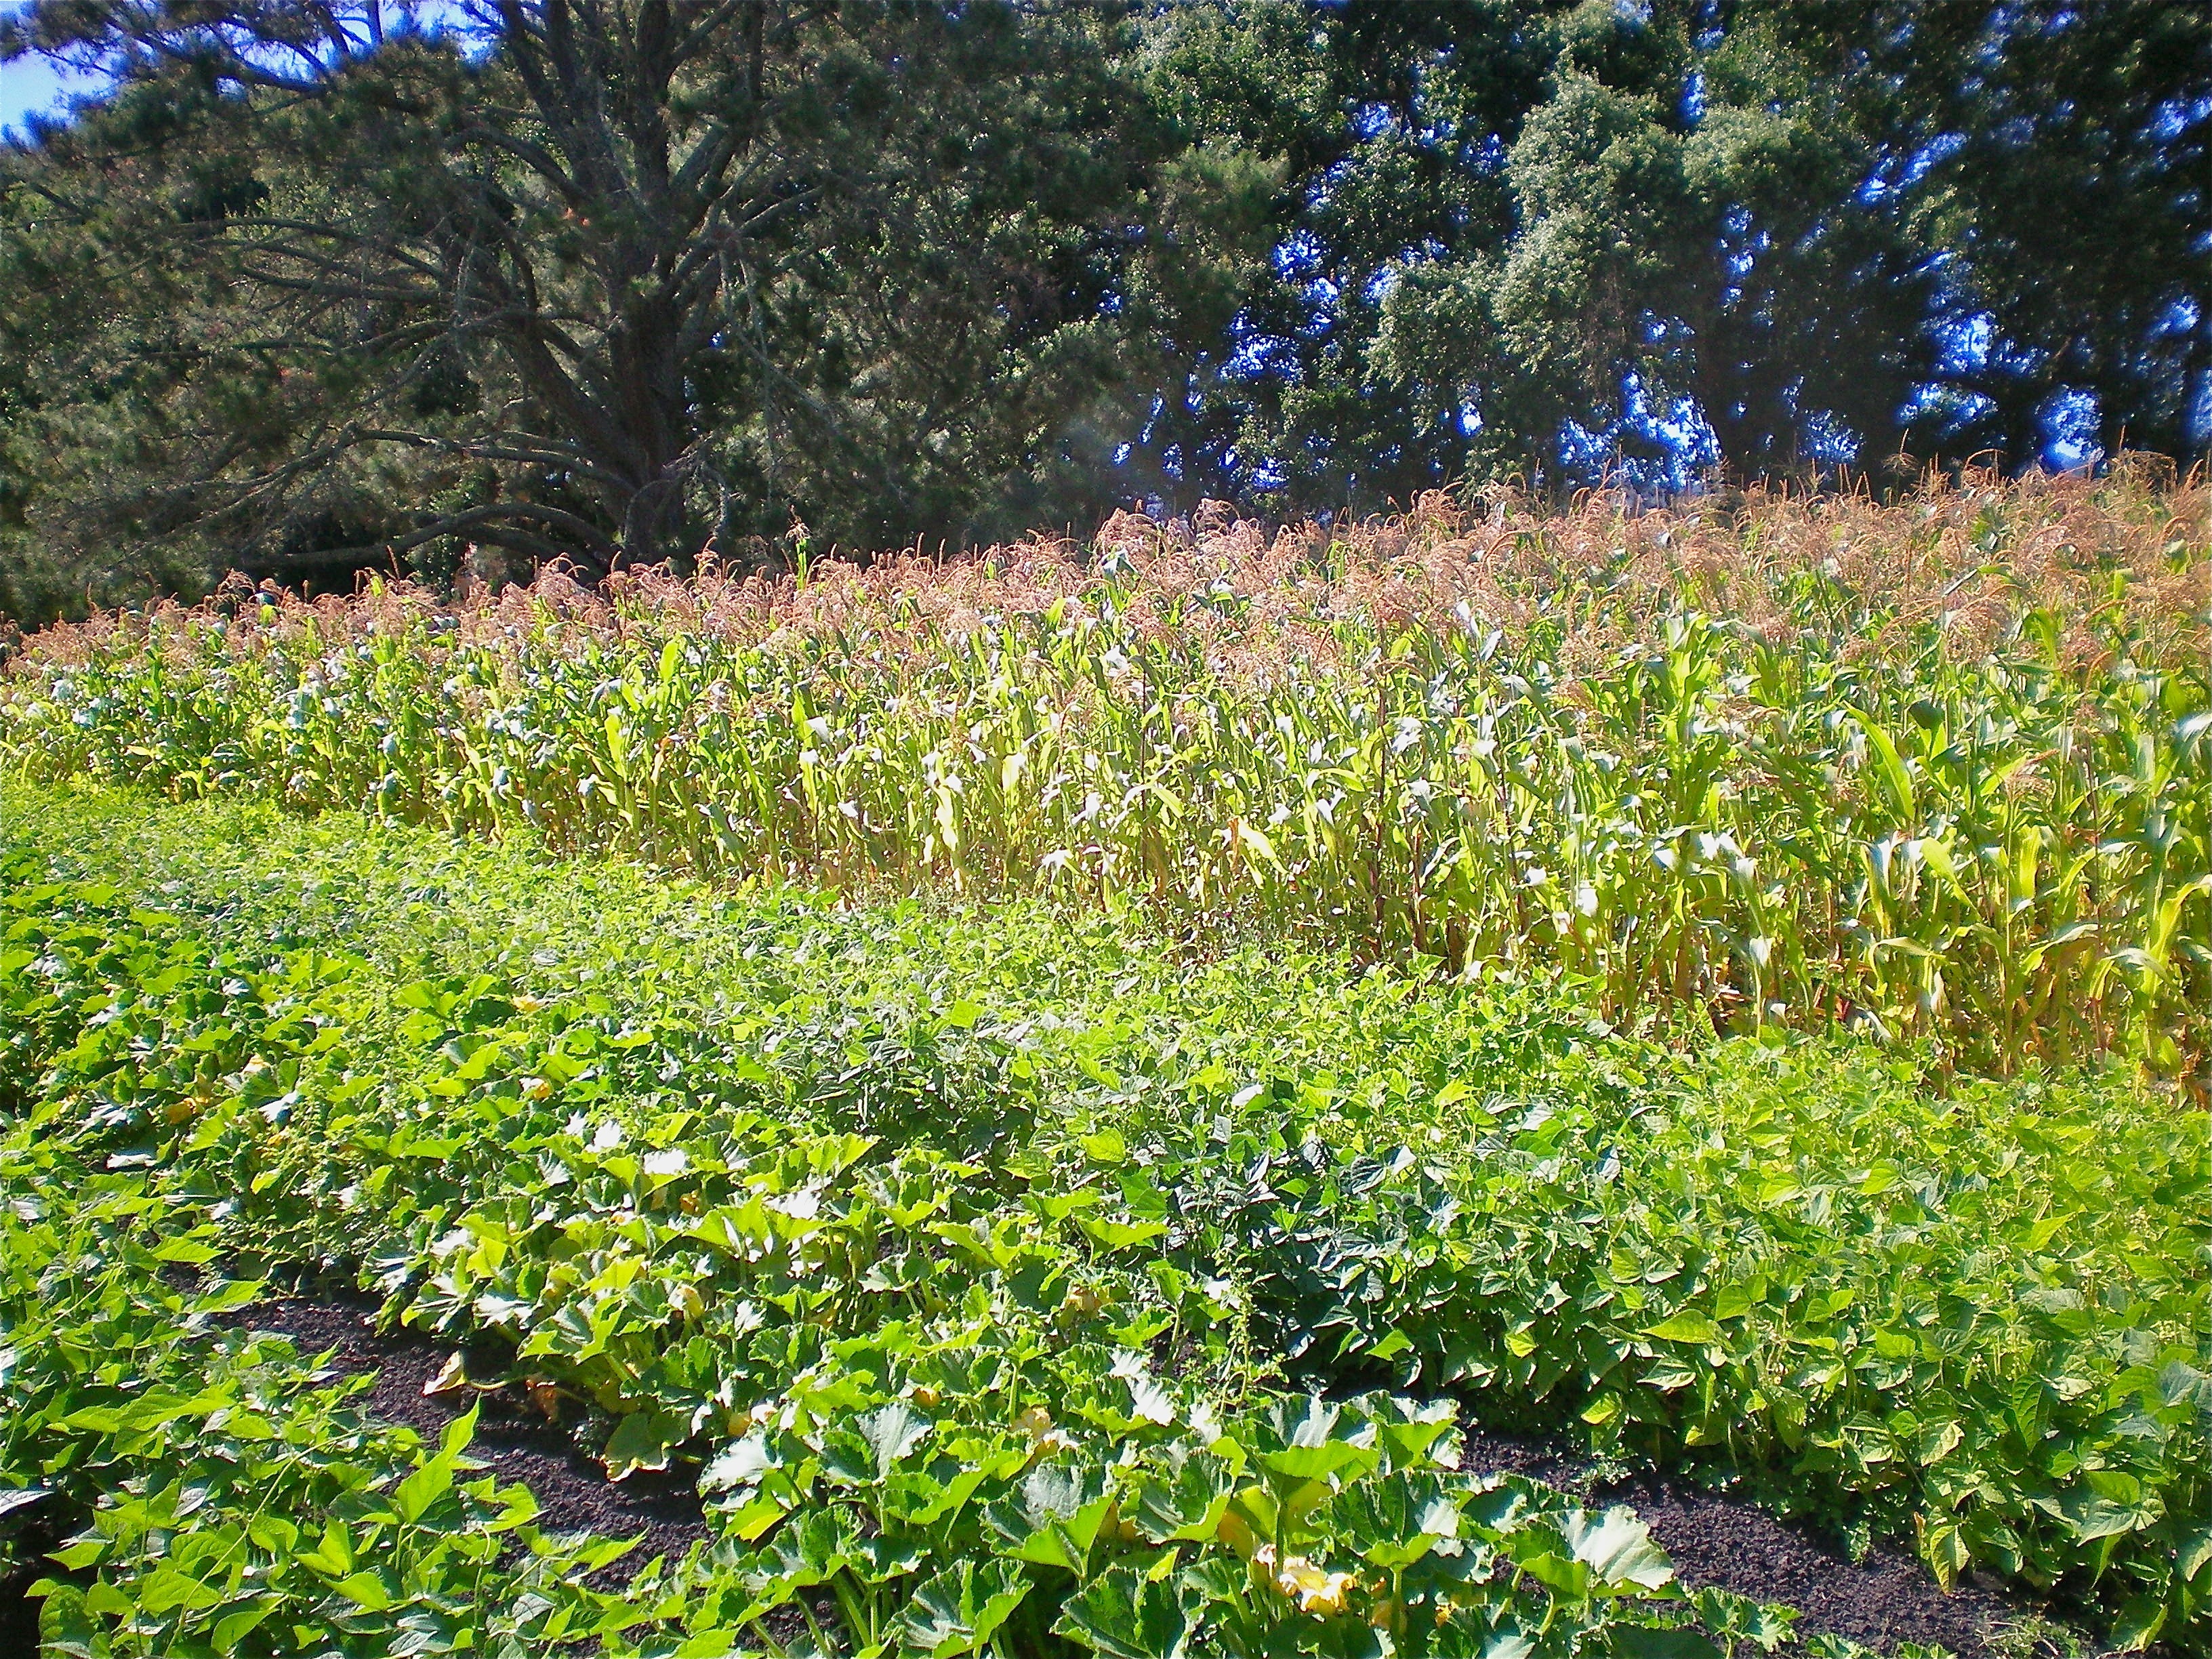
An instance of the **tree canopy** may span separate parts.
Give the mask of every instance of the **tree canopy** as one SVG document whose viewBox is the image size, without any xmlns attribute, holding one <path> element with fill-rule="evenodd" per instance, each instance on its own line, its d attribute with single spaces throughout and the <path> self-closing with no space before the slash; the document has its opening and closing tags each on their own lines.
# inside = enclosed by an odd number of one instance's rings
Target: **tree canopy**
<svg viewBox="0 0 2212 1659">
<path fill-rule="evenodd" d="M 0 155 L 0 605 L 30 617 L 244 568 L 331 582 L 371 564 L 447 575 L 457 562 L 567 560 L 588 572 L 697 554 L 768 557 L 798 535 L 854 550 L 1085 524 L 1119 501 L 1225 496 L 1280 514 L 1377 507 L 1455 480 L 1566 489 L 1609 470 L 1677 486 L 1705 470 L 1761 477 L 1999 450 L 2012 465 L 2130 447 L 2201 454 L 2212 418 L 2212 18 L 2166 0 L 445 0 L 423 10 L 278 0 L 35 0 L 0 27 L 0 52 L 40 52 L 106 74 L 113 90 Z"/>
<path fill-rule="evenodd" d="M 1755 476 L 1909 452 L 1923 459 L 1997 448 L 2015 466 L 2042 459 L 2056 441 L 2202 453 L 2212 416 L 2212 21 L 2201 9 L 2139 0 L 2084 8 L 2053 0 L 1195 0 L 1172 9 L 1159 50 L 1163 82 L 1189 122 L 1286 160 L 1274 261 L 1239 317 L 1234 342 L 1164 429 L 1186 472 L 1224 468 L 1247 488 L 1275 483 L 1301 501 L 1379 501 L 1460 477 L 1578 482 L 1605 465 L 1680 477 L 1686 464 Z"/>
</svg>

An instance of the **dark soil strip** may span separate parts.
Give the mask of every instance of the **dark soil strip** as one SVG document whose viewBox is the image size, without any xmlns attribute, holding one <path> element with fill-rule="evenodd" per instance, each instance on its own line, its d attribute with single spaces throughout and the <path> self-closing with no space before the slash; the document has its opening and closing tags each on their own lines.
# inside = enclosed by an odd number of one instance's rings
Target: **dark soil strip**
<svg viewBox="0 0 2212 1659">
<path fill-rule="evenodd" d="M 43 1575 L 34 1562 L 0 1577 L 0 1655 L 35 1656 L 39 1650 L 39 1604 L 28 1595 L 29 1586 Z"/>
<path fill-rule="evenodd" d="M 480 1415 L 470 1451 L 503 1481 L 526 1485 L 540 1504 L 539 1528 L 549 1532 L 587 1531 L 605 1538 L 643 1537 L 630 1554 L 607 1571 L 610 1580 L 622 1583 L 657 1554 L 675 1560 L 704 1534 L 701 1504 L 690 1475 L 638 1471 L 620 1482 L 609 1481 L 604 1466 L 579 1451 L 568 1434 L 543 1415 L 519 1385 L 482 1390 L 468 1387 L 426 1397 L 423 1388 L 437 1376 L 453 1350 L 416 1332 L 376 1334 L 368 1322 L 371 1304 L 333 1299 L 289 1298 L 252 1305 L 235 1316 L 241 1326 L 290 1336 L 304 1355 L 331 1350 L 331 1368 L 348 1374 L 374 1373 L 376 1381 L 364 1404 L 378 1418 L 413 1427 L 434 1443 L 449 1422 L 476 1403 Z M 502 1358 L 479 1356 L 477 1375 L 497 1377 L 506 1370 Z"/>
<path fill-rule="evenodd" d="M 2017 1617 L 2017 1611 L 1990 1588 L 1969 1581 L 1946 1595 L 1917 1559 L 1891 1552 L 1875 1550 L 1856 1563 L 1812 1529 L 1790 1526 L 1767 1511 L 1678 1481 L 1649 1478 L 1602 1490 L 1604 1501 L 1631 1504 L 1680 1565 L 1685 1581 L 1692 1589 L 1708 1584 L 1798 1607 L 1803 1627 L 1836 1632 L 1871 1646 L 1887 1648 L 1899 1641 L 1941 1644 L 1964 1656 L 1982 1653 L 1991 1629 Z"/>
<path fill-rule="evenodd" d="M 1477 1431 L 1467 1436 L 1466 1462 L 1469 1468 L 1508 1470 L 1571 1488 L 1588 1486 L 1590 1502 L 1632 1505 L 1674 1563 L 1681 1582 L 1692 1590 L 1711 1585 L 1765 1602 L 1783 1603 L 1800 1610 L 1799 1632 L 1827 1632 L 1882 1650 L 1901 1642 L 1941 1645 L 1968 1659 L 1986 1654 L 1993 1632 L 2021 1617 L 2021 1609 L 1988 1585 L 1966 1580 L 1947 1595 L 1921 1565 L 1908 1556 L 1878 1549 L 1855 1563 L 1838 1540 L 1814 1528 L 1788 1522 L 1755 1504 L 1708 1490 L 1680 1478 L 1646 1474 L 1630 1480 L 1590 1485 L 1587 1465 L 1556 1448 Z"/>
<path fill-rule="evenodd" d="M 1831 1632 L 1881 1650 L 1902 1642 L 1941 1645 L 1967 1659 L 1983 1659 L 1992 1632 L 2018 1617 L 2021 1610 L 1991 1589 L 1969 1582 L 1948 1595 L 1911 1559 L 1880 1550 L 1855 1564 L 1838 1541 L 1811 1528 L 1785 1522 L 1758 1506 L 1674 1478 L 1645 1476 L 1624 1483 L 1589 1486 L 1588 1467 L 1558 1448 L 1475 1431 L 1467 1436 L 1467 1468 L 1513 1471 L 1571 1488 L 1587 1487 L 1591 1502 L 1630 1504 L 1651 1528 L 1689 1589 L 1714 1585 L 1762 1601 L 1784 1603 L 1801 1610 L 1800 1632 Z M 704 1534 L 701 1506 L 687 1474 L 636 1474 L 618 1484 L 532 1406 L 520 1387 L 479 1391 L 469 1388 L 426 1398 L 422 1388 L 444 1366 L 453 1350 L 415 1332 L 377 1336 L 366 1322 L 369 1304 L 322 1296 L 270 1301 L 241 1311 L 240 1323 L 291 1336 L 305 1353 L 331 1350 L 335 1369 L 377 1376 L 366 1403 L 374 1413 L 434 1437 L 473 1401 L 481 1404 L 473 1452 L 504 1480 L 525 1483 L 538 1500 L 545 1528 L 644 1539 L 609 1575 L 620 1580 L 657 1553 L 674 1559 Z M 484 1354 L 480 1376 L 501 1375 L 501 1357 Z"/>
<path fill-rule="evenodd" d="M 71 1573 L 45 1559 L 47 1553 L 60 1547 L 75 1528 L 49 1513 L 51 1502 L 14 1512 L 0 1528 L 0 1536 L 20 1565 L 0 1575 L 0 1657 L 29 1659 L 40 1652 L 39 1625 L 40 1602 L 29 1596 L 30 1586 L 44 1578 L 84 1583 L 91 1577 L 89 1571 Z"/>
</svg>

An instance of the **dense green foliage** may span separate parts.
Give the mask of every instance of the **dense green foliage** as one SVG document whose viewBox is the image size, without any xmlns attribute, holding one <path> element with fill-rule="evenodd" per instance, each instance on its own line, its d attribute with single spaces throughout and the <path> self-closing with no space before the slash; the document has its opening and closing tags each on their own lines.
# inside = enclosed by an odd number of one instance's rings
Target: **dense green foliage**
<svg viewBox="0 0 2212 1659">
<path fill-rule="evenodd" d="M 204 1292 L 180 1292 L 164 1279 L 214 1253 L 175 1221 L 143 1175 L 100 1176 L 12 1125 L 3 1175 L 11 1218 L 0 1226 L 0 1324 L 9 1341 L 8 1413 L 0 1441 L 11 1507 L 64 1513 L 88 1524 L 52 1565 L 64 1577 L 42 1601 L 42 1651 L 58 1656 L 167 1653 L 387 1652 L 410 1636 L 422 1653 L 451 1650 L 441 1638 L 467 1629 L 481 1649 L 516 1653 L 593 1624 L 600 1610 L 578 1582 L 622 1549 L 617 1540 L 548 1540 L 531 1525 L 537 1504 L 525 1488 L 465 1478 L 466 1420 L 436 1449 L 367 1418 L 286 1341 L 244 1333 L 232 1317 L 260 1288 L 248 1280 L 219 1280 Z"/>
<path fill-rule="evenodd" d="M 1684 1600 L 1632 1519 L 1451 1468 L 1449 1393 L 1486 1423 L 1579 1424 L 1598 1449 L 1693 1462 L 1861 1533 L 1911 1531 L 1939 1572 L 1975 1562 L 2098 1600 L 2124 1640 L 2200 1644 L 2212 1575 L 2205 1144 L 2201 1117 L 2114 1077 L 1931 1086 L 1914 1064 L 1847 1039 L 1735 1041 L 1678 1053 L 1593 1022 L 1573 980 L 1419 979 L 1278 946 L 1185 959 L 1139 930 L 1026 907 L 842 906 L 795 890 L 685 888 L 620 866 L 554 866 L 370 820 L 9 787 L 6 811 L 4 1316 L 18 1393 L 0 1484 L 53 1486 L 92 1521 L 70 1559 L 108 1585 L 54 1598 L 84 1651 L 177 1651 L 215 1639 L 216 1583 L 240 1652 L 295 1651 L 289 1620 L 370 1653 L 403 1631 L 499 1650 L 499 1618 L 629 1642 L 854 1652 L 1374 1653 L 1690 1654 L 1785 1633 L 1779 1618 L 1712 1595 Z M 434 1456 L 358 1419 L 273 1345 L 193 1319 L 180 1349 L 152 1344 L 190 1302 L 154 1279 L 161 1261 L 356 1269 L 410 1324 L 513 1340 L 516 1369 L 591 1408 L 586 1433 L 612 1470 L 697 1459 L 714 1501 L 710 1545 L 617 1593 L 583 1583 L 592 1547 L 531 1540 L 526 1500 L 459 1480 L 459 1438 Z M 453 1535 L 470 1510 L 502 1516 L 530 1547 L 491 1559 Z M 160 1521 L 188 1487 L 216 1519 L 183 1534 Z"/>
<path fill-rule="evenodd" d="M 979 543 L 1036 526 L 1085 526 L 1131 496 L 1229 497 L 1282 514 L 1381 507 L 1456 478 L 1566 490 L 1610 470 L 1669 487 L 1708 466 L 1764 478 L 1998 450 L 2008 466 L 2130 445 L 2187 460 L 2212 440 L 2212 193 L 2203 187 L 2212 118 L 2212 21 L 2180 0 L 672 0 L 633 12 L 551 0 L 436 6 L 38 0 L 0 27 L 0 52 L 38 52 L 120 76 L 105 103 L 0 159 L 0 607 L 39 620 L 152 591 L 202 591 L 231 566 L 343 586 L 362 568 L 496 575 L 557 555 L 586 569 L 720 551 L 772 565 L 820 549 Z"/>
<path fill-rule="evenodd" d="M 1377 532 L 1261 543 L 1247 528 L 1192 543 L 1126 526 L 1089 565 L 1034 547 L 985 565 L 821 569 L 799 584 L 633 582 L 600 600 L 558 582 L 458 610 L 423 593 L 380 590 L 353 603 L 242 602 L 51 634 L 21 662 L 0 705 L 0 745 L 30 775 L 139 782 L 178 797 L 230 790 L 706 871 L 764 874 L 860 890 L 1044 891 L 1071 905 L 1133 905 L 1182 930 L 1249 926 L 1403 956 L 1561 968 L 1589 976 L 1608 1017 L 1669 1006 L 1732 1027 L 1850 1023 L 1936 1038 L 1960 1064 L 1995 1069 L 2111 1052 L 2201 1083 L 2212 973 L 2212 746 L 2201 490 L 2166 495 L 2122 480 L 1935 494 L 1893 509 L 1780 503 L 1743 516 L 1458 520 L 1447 510 Z"/>
<path fill-rule="evenodd" d="M 1253 282 L 1236 331 L 1237 361 L 1198 367 L 1202 397 L 1162 410 L 1154 441 L 1182 446 L 1187 477 L 1222 465 L 1243 489 L 1273 473 L 1296 507 L 1400 500 L 1455 477 L 1573 478 L 1609 464 L 1656 480 L 1678 468 L 1685 413 L 1706 423 L 1697 459 L 1747 476 L 1789 475 L 1850 455 L 1870 471 L 1901 453 L 1963 455 L 1987 446 L 2019 465 L 2045 454 L 2069 390 L 2094 397 L 2079 434 L 2112 453 L 2126 442 L 2180 457 L 2203 453 L 2212 375 L 2212 194 L 2202 186 L 2212 131 L 2212 27 L 2200 9 L 2146 0 L 2095 6 L 1950 0 L 1517 3 L 1516 0 L 1360 0 L 1323 7 L 1288 0 L 1177 5 L 1159 41 L 1163 95 L 1200 131 L 1226 133 L 1285 168 L 1273 213 L 1281 252 Z"/>
</svg>

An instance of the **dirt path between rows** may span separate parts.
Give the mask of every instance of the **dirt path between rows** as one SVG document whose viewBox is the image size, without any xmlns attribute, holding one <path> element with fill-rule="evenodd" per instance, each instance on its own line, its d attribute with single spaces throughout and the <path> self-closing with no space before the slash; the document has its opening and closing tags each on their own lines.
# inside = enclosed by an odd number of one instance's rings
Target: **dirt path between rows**
<svg viewBox="0 0 2212 1659">
<path fill-rule="evenodd" d="M 424 1392 L 454 1351 L 414 1331 L 380 1336 L 368 1323 L 371 1304 L 334 1299 L 287 1298 L 249 1306 L 234 1316 L 240 1325 L 289 1336 L 304 1356 L 331 1351 L 331 1368 L 349 1374 L 374 1373 L 376 1381 L 362 1403 L 375 1417 L 413 1427 L 434 1443 L 449 1422 L 476 1403 L 480 1413 L 470 1455 L 485 1462 L 501 1480 L 526 1485 L 540 1504 L 539 1527 L 548 1532 L 587 1531 L 607 1539 L 642 1536 L 637 1547 L 607 1571 L 607 1579 L 622 1583 L 657 1555 L 675 1560 L 704 1534 L 702 1506 L 690 1474 L 637 1472 L 620 1482 L 609 1481 L 604 1466 L 578 1450 L 568 1435 L 533 1406 L 519 1385 L 495 1389 L 466 1387 L 428 1397 Z M 478 1374 L 497 1376 L 504 1363 L 489 1356 Z"/>
<path fill-rule="evenodd" d="M 1917 1561 L 1902 1553 L 1878 1548 L 1855 1562 L 1838 1539 L 1814 1527 L 1787 1522 L 1753 1502 L 1721 1494 L 1682 1478 L 1646 1474 L 1626 1480 L 1590 1483 L 1585 1462 L 1559 1449 L 1476 1431 L 1468 1434 L 1465 1461 L 1468 1468 L 1512 1471 L 1588 1493 L 1586 1502 L 1630 1504 L 1674 1561 L 1680 1581 L 1692 1589 L 1714 1585 L 1739 1595 L 1797 1608 L 1799 1633 L 1831 1632 L 1883 1650 L 1902 1642 L 1940 1645 L 1966 1659 L 1985 1659 L 1995 1631 L 2020 1619 L 2022 1609 L 1993 1587 L 1968 1579 L 1947 1594 Z"/>
<path fill-rule="evenodd" d="M 1629 1503 L 1649 1524 L 1688 1588 L 1709 1585 L 1800 1609 L 1799 1632 L 1830 1632 L 1885 1650 L 1901 1642 L 1941 1645 L 1966 1659 L 1986 1659 L 1993 1631 L 2017 1617 L 2020 1610 L 1992 1589 L 1969 1582 L 1948 1595 L 1910 1557 L 1879 1550 L 1858 1563 L 1818 1529 L 1787 1523 L 1759 1507 L 1678 1480 L 1650 1475 L 1589 1489 L 1594 1501 Z M 282 1298 L 240 1311 L 239 1322 L 291 1336 L 305 1354 L 331 1350 L 336 1369 L 376 1375 L 368 1409 L 433 1437 L 473 1401 L 481 1404 L 474 1452 L 503 1480 L 525 1483 L 538 1500 L 548 1530 L 589 1530 L 602 1536 L 643 1538 L 610 1575 L 621 1579 L 657 1555 L 676 1558 L 704 1533 L 701 1506 L 688 1474 L 637 1474 L 617 1484 L 531 1404 L 520 1389 L 459 1390 L 426 1398 L 423 1390 L 453 1351 L 415 1332 L 379 1336 L 365 1323 L 366 1304 L 339 1299 Z M 1571 1487 L 1586 1482 L 1585 1468 L 1558 1449 L 1476 1431 L 1468 1435 L 1468 1468 L 1514 1471 Z"/>
<path fill-rule="evenodd" d="M 1587 1492 L 1589 1502 L 1629 1504 L 1650 1526 L 1689 1589 L 1710 1585 L 1800 1609 L 1799 1633 L 1826 1631 L 1884 1650 L 1903 1642 L 1945 1647 L 1965 1659 L 1991 1659 L 1991 1637 L 2023 1611 L 1993 1589 L 1969 1582 L 1947 1595 L 1910 1557 L 1880 1550 L 1855 1563 L 1837 1540 L 1815 1528 L 1786 1522 L 1756 1505 L 1677 1479 L 1649 1474 L 1612 1484 L 1591 1484 L 1588 1467 L 1559 1448 L 1474 1431 L 1467 1436 L 1468 1468 L 1513 1472 Z M 292 1297 L 255 1304 L 233 1316 L 239 1324 L 289 1336 L 304 1355 L 329 1352 L 334 1370 L 375 1378 L 364 1405 L 379 1418 L 411 1426 L 432 1439 L 473 1401 L 481 1407 L 472 1453 L 502 1480 L 526 1485 L 538 1501 L 544 1528 L 641 1540 L 606 1576 L 620 1583 L 657 1555 L 674 1560 L 705 1534 L 702 1508 L 688 1473 L 641 1473 L 615 1483 L 516 1387 L 424 1394 L 453 1351 L 416 1332 L 380 1335 L 368 1324 L 369 1304 L 346 1298 Z M 0 1600 L 0 1647 L 15 1636 L 35 1648 L 35 1613 L 16 1577 Z M 480 1375 L 497 1375 L 498 1356 L 484 1354 Z"/>
</svg>

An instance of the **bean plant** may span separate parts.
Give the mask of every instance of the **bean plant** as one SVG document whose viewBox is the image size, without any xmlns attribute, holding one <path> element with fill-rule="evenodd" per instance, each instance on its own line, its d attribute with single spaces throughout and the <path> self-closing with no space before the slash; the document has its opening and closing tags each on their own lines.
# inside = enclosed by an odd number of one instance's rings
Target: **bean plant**
<svg viewBox="0 0 2212 1659">
<path fill-rule="evenodd" d="M 2200 1115 L 2123 1070 L 1944 1081 L 1930 1056 L 1774 1030 L 1680 1048 L 1607 1027 L 1574 979 L 1518 985 L 1412 976 L 1341 954 L 1261 951 L 1182 963 L 1128 934 L 1127 920 L 1066 937 L 1050 910 L 836 908 L 805 893 L 673 890 L 360 821 L 287 827 L 267 811 L 10 789 L 0 947 L 0 1317 L 63 1401 L 11 1421 L 0 1485 L 62 1505 L 82 1529 L 68 1560 L 113 1592 L 59 1589 L 85 1651 L 185 1651 L 238 1571 L 264 1574 L 287 1622 L 234 1630 L 236 1651 L 338 1618 L 361 1648 L 436 1614 L 489 1645 L 514 1563 L 444 1547 L 384 1517 L 392 1486 L 445 1455 L 458 1498 L 527 1526 L 520 1501 L 463 1492 L 460 1442 L 434 1453 L 380 1440 L 356 1475 L 366 1531 L 325 1548 L 305 1473 L 266 1485 L 299 1537 L 251 1524 L 233 1554 L 100 1520 L 164 1479 L 114 1401 L 237 1436 L 229 1395 L 195 1396 L 179 1376 L 262 1362 L 209 1322 L 249 1310 L 256 1279 L 343 1273 L 383 1303 L 384 1316 L 455 1351 L 500 1356 L 456 1385 L 520 1386 L 608 1469 L 690 1471 L 710 1504 L 708 1540 L 616 1593 L 550 1540 L 528 1617 L 609 1652 L 1638 1653 L 1682 1658 L 1789 1639 L 1784 1613 L 1684 1592 L 1634 1518 L 1461 1465 L 1456 1425 L 1572 1431 L 1594 1455 L 1686 1466 L 1855 1532 L 1910 1541 L 1937 1573 L 2002 1575 L 2098 1610 L 2119 1646 L 2203 1642 L 2212 1587 L 2208 1168 Z M 180 1268 L 228 1276 L 192 1307 L 161 1276 Z M 375 1591 L 363 1548 L 415 1550 Z M 154 1574 L 172 1622 L 131 1630 Z"/>
</svg>

